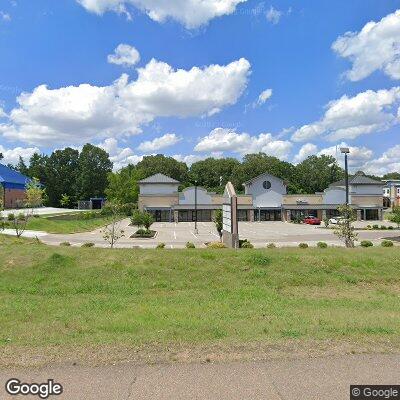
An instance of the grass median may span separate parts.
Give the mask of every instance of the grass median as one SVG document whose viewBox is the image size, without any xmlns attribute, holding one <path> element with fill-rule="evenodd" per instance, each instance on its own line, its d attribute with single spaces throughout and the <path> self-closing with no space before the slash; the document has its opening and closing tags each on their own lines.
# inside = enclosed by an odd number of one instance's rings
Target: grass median
<svg viewBox="0 0 400 400">
<path fill-rule="evenodd" d="M 0 350 L 26 348 L 41 350 L 49 346 L 79 348 L 98 346 L 116 346 L 142 349 L 148 346 L 170 346 L 245 345 L 249 343 L 283 343 L 288 340 L 300 341 L 349 340 L 355 343 L 385 341 L 396 347 L 400 336 L 400 248 L 343 249 L 339 248 L 315 249 L 217 250 L 166 250 L 53 248 L 27 240 L 19 240 L 3 237 L 0 242 Z"/>
</svg>

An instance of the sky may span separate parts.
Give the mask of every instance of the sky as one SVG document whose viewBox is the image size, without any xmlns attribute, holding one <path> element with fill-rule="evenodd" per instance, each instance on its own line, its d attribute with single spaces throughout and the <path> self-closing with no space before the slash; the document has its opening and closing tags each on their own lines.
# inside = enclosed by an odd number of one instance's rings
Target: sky
<svg viewBox="0 0 400 400">
<path fill-rule="evenodd" d="M 208 157 L 241 157 L 260 151 L 297 164 L 312 154 L 330 154 L 342 162 L 339 146 L 350 146 L 350 169 L 379 175 L 400 170 L 400 0 L 205 0 L 0 0 L 0 151 L 4 156 L 3 162 L 15 164 L 21 155 L 26 161 L 35 152 L 48 153 L 67 146 L 78 148 L 90 142 L 108 151 L 116 169 L 139 162 L 144 155 L 165 154 L 190 164 Z"/>
</svg>

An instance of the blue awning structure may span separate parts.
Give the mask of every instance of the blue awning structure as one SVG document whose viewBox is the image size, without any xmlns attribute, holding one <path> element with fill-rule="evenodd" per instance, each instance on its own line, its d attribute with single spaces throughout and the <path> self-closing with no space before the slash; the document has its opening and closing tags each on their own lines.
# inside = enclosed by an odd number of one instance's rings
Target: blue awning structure
<svg viewBox="0 0 400 400">
<path fill-rule="evenodd" d="M 6 189 L 25 189 L 27 182 L 28 184 L 31 180 L 30 178 L 0 163 L 0 184 Z"/>
</svg>

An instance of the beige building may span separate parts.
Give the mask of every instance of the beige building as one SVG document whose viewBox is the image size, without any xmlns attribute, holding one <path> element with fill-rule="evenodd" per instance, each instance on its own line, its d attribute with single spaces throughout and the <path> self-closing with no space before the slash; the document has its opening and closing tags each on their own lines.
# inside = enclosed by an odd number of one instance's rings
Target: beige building
<svg viewBox="0 0 400 400">
<path fill-rule="evenodd" d="M 243 221 L 289 221 L 311 215 L 321 218 L 330 218 L 338 214 L 337 208 L 346 201 L 346 193 L 344 181 L 334 183 L 322 193 L 318 193 L 311 195 L 287 195 L 287 188 L 284 181 L 267 173 L 265 173 L 244 183 L 245 195 L 238 195 L 238 220 Z M 151 213 L 157 222 L 191 222 L 196 220 L 196 203 L 197 205 L 197 220 L 204 222 L 212 221 L 216 209 L 222 209 L 223 201 L 222 195 L 211 193 L 201 187 L 189 187 L 179 193 L 179 182 L 160 173 L 140 181 L 139 209 Z M 349 202 L 357 212 L 357 219 L 362 220 L 378 220 L 383 218 L 383 183 L 372 179 L 360 172 L 349 179 Z"/>
</svg>

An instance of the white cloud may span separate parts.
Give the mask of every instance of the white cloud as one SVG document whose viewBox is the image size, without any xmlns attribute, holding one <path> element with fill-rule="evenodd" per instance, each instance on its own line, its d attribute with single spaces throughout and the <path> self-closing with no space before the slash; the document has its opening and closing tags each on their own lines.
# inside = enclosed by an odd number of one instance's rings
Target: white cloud
<svg viewBox="0 0 400 400">
<path fill-rule="evenodd" d="M 19 157 L 21 156 L 26 163 L 28 163 L 31 156 L 35 153 L 40 153 L 40 151 L 37 147 L 31 148 L 33 147 L 27 148 L 18 147 L 11 149 L 7 149 L 1 145 L 0 146 L 0 153 L 2 153 L 4 158 L 0 161 L 3 164 L 9 164 L 16 165 L 19 161 Z"/>
<path fill-rule="evenodd" d="M 267 100 L 271 98 L 273 94 L 273 90 L 271 89 L 266 89 L 260 94 L 256 102 L 253 103 L 253 108 L 263 105 Z"/>
<path fill-rule="evenodd" d="M 377 175 L 381 176 L 387 173 L 394 172 L 400 172 L 400 145 L 396 145 L 383 153 L 379 158 L 371 160 L 365 163 L 363 167 L 364 172 L 371 174 Z"/>
<path fill-rule="evenodd" d="M 318 156 L 323 155 L 329 155 L 335 158 L 342 167 L 344 167 L 344 156 L 340 153 L 340 148 L 345 147 L 349 147 L 350 153 L 348 159 L 349 163 L 349 167 L 359 170 L 364 168 L 364 163 L 372 158 L 374 154 L 372 150 L 366 147 L 349 146 L 346 142 L 342 142 L 336 146 L 332 146 L 321 150 L 317 153 Z"/>
<path fill-rule="evenodd" d="M 57 143 L 62 144 L 79 143 L 124 135 L 133 135 L 141 132 L 141 126 L 149 123 L 158 117 L 193 117 L 219 111 L 224 107 L 235 103 L 246 88 L 250 71 L 250 63 L 244 58 L 224 66 L 212 65 L 202 68 L 194 67 L 190 70 L 175 70 L 167 64 L 153 59 L 143 68 L 137 69 L 138 75 L 137 80 L 131 82 L 125 73 L 116 81 L 109 86 L 99 87 L 88 84 L 51 89 L 44 85 L 38 87 L 31 93 L 23 93 L 16 99 L 19 106 L 11 111 L 7 122 L 0 125 L 0 131 L 5 137 L 33 144 L 43 144 Z"/>
<path fill-rule="evenodd" d="M 0 19 L 2 19 L 4 21 L 9 22 L 11 21 L 11 17 L 10 14 L 6 13 L 2 11 L 0 11 Z"/>
<path fill-rule="evenodd" d="M 275 25 L 278 24 L 282 16 L 282 12 L 276 9 L 275 9 L 272 5 L 268 11 L 267 10 L 266 16 L 267 20 L 271 23 Z"/>
<path fill-rule="evenodd" d="M 143 157 L 142 155 L 136 155 L 133 150 L 129 147 L 121 148 L 118 146 L 118 142 L 115 138 L 110 138 L 101 143 L 97 145 L 105 150 L 110 156 L 110 159 L 113 163 L 113 169 L 116 171 L 130 164 L 136 165 L 138 162 L 142 161 Z"/>
<path fill-rule="evenodd" d="M 300 149 L 297 155 L 295 156 L 294 161 L 295 163 L 299 163 L 308 158 L 308 157 L 317 153 L 317 149 L 318 149 L 316 145 L 311 143 L 306 143 L 308 144 L 304 144 Z"/>
<path fill-rule="evenodd" d="M 175 134 L 166 134 L 162 136 L 154 139 L 155 140 L 142 142 L 138 147 L 139 150 L 145 152 L 154 152 L 174 145 L 180 141 L 181 139 Z"/>
<path fill-rule="evenodd" d="M 360 32 L 348 32 L 343 36 L 340 37 L 333 43 L 332 48 L 337 54 L 344 58 L 349 59 L 352 63 L 352 69 L 346 72 L 346 77 L 352 81 L 358 81 L 367 77 L 375 71 L 382 70 L 385 74 L 393 79 L 400 79 L 400 9 L 395 12 L 385 17 L 380 22 L 370 22 L 366 24 Z"/>
<path fill-rule="evenodd" d="M 108 55 L 108 62 L 112 64 L 127 66 L 127 67 L 132 66 L 136 64 L 140 61 L 140 55 L 138 51 L 133 47 L 127 44 L 121 44 L 114 50 L 114 54 Z"/>
<path fill-rule="evenodd" d="M 8 116 L 7 115 L 2 107 L 0 107 L 0 118 L 4 118 Z"/>
<path fill-rule="evenodd" d="M 400 99 L 400 87 L 395 87 L 389 90 L 383 90 L 375 91 L 369 90 L 350 98 L 346 95 L 337 100 L 332 101 L 327 105 L 325 114 L 321 120 L 308 125 L 304 125 L 293 134 L 292 140 L 297 141 L 302 141 L 309 140 L 317 136 L 326 135 L 327 140 L 353 139 L 361 135 L 386 130 L 398 123 L 398 117 L 394 106 L 398 106 Z"/>
<path fill-rule="evenodd" d="M 238 133 L 234 130 L 221 128 L 216 128 L 205 137 L 203 137 L 195 147 L 195 151 L 200 152 L 216 152 L 231 151 L 242 155 L 246 154 L 263 152 L 269 155 L 272 155 L 282 159 L 287 159 L 292 148 L 292 143 L 288 141 L 277 140 L 270 133 L 263 133 L 257 136 L 251 136 L 247 133 Z"/>
<path fill-rule="evenodd" d="M 190 29 L 199 27 L 207 23 L 214 18 L 231 14 L 235 11 L 236 6 L 248 0 L 148 0 L 76 0 L 89 11 L 100 15 L 108 11 L 112 11 L 129 15 L 127 6 L 133 6 L 144 12 L 153 20 L 159 22 L 163 22 L 170 18 L 181 23 L 186 27 Z"/>
</svg>

